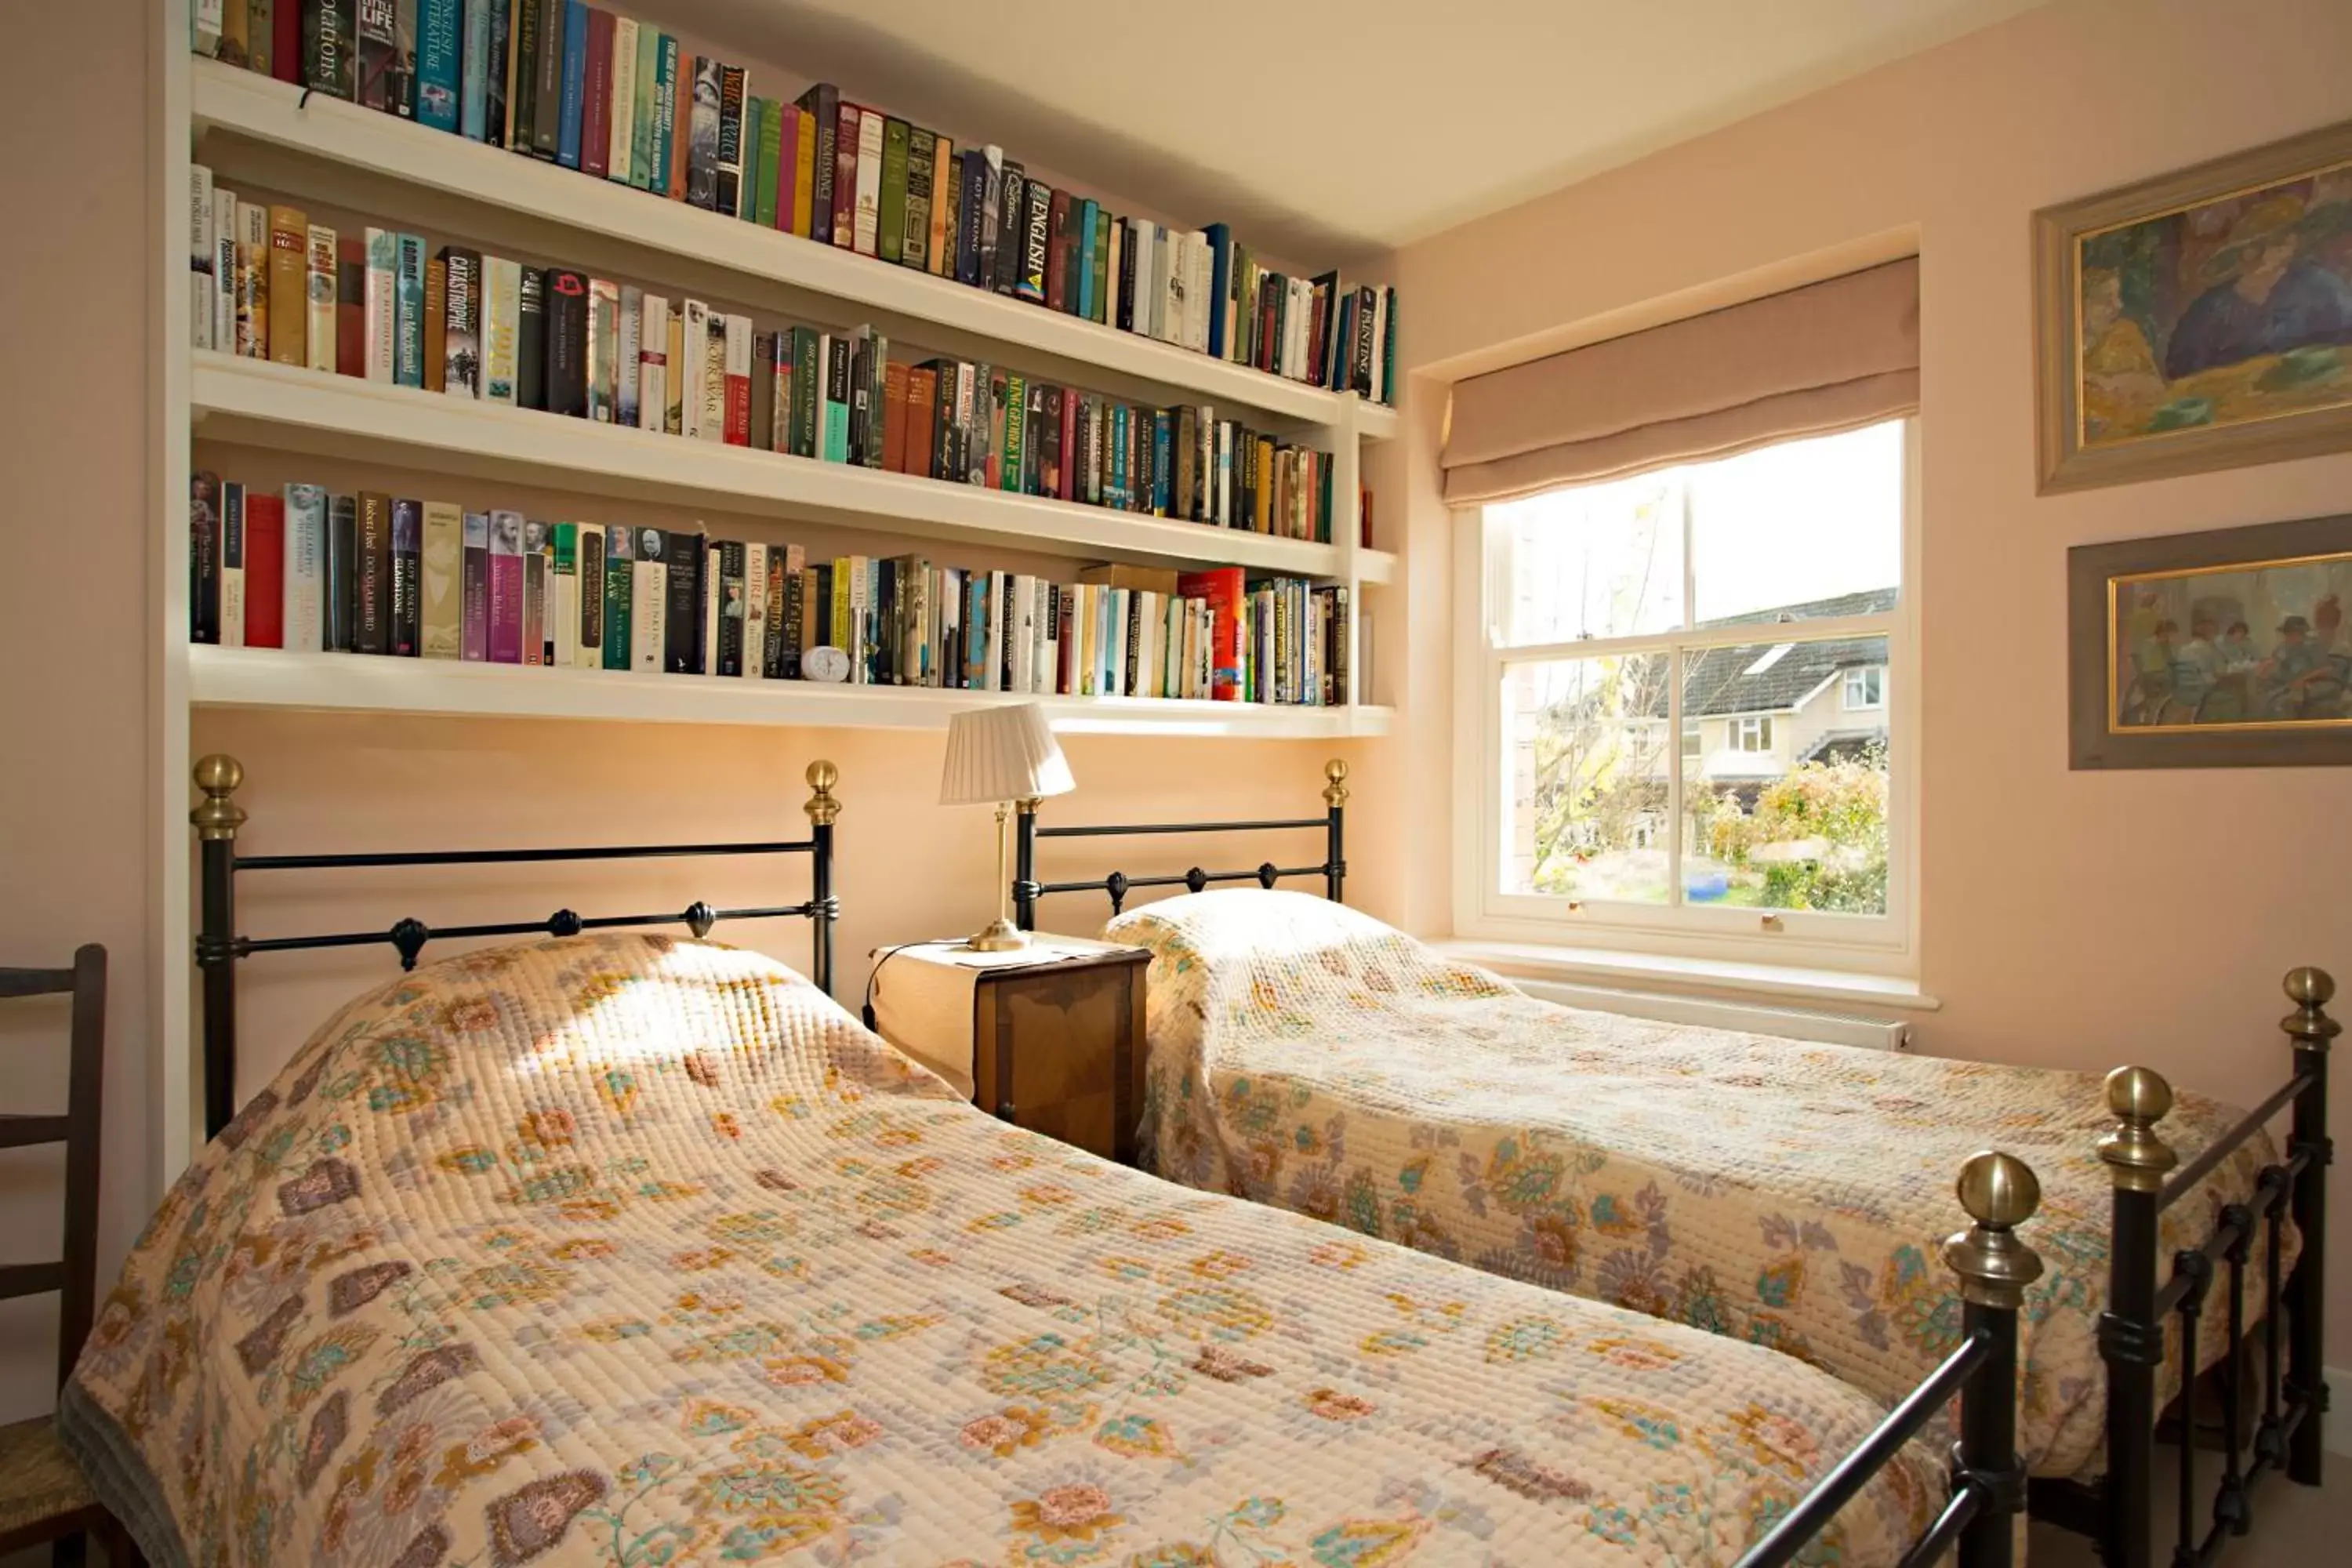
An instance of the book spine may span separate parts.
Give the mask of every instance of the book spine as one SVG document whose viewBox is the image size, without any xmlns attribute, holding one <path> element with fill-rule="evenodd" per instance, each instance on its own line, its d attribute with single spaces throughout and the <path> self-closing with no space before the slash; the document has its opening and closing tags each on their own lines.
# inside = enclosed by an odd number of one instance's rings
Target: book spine
<svg viewBox="0 0 2352 1568">
<path fill-rule="evenodd" d="M 1024 185 L 1020 248 L 1020 266 L 1013 290 L 1016 297 L 1029 303 L 1045 304 L 1054 191 L 1041 181 L 1030 180 Z"/>
<path fill-rule="evenodd" d="M 594 178 L 609 178 L 613 134 L 613 100 L 616 40 L 615 19 L 612 13 L 599 8 L 587 11 L 579 142 L 579 168 Z"/>
<path fill-rule="evenodd" d="M 772 640 L 770 630 L 770 565 L 768 546 L 756 542 L 733 546 L 740 554 L 741 617 L 738 672 L 743 679 L 763 679 L 770 674 Z"/>
<path fill-rule="evenodd" d="M 526 666 L 541 667 L 550 662 L 547 654 L 549 578 L 551 551 L 548 523 L 528 519 L 523 525 L 521 568 L 520 662 Z"/>
<path fill-rule="evenodd" d="M 717 210 L 717 169 L 724 68 L 720 62 L 708 56 L 697 56 L 681 68 L 679 116 L 688 139 L 686 202 L 707 210 Z"/>
<path fill-rule="evenodd" d="M 302 7 L 304 83 L 310 89 L 348 100 L 355 96 L 355 0 L 307 0 Z"/>
<path fill-rule="evenodd" d="M 607 546 L 604 530 L 583 523 L 577 530 L 575 605 L 576 619 L 572 633 L 573 667 L 587 668 L 602 668 L 604 657 L 604 584 Z"/>
<path fill-rule="evenodd" d="M 546 277 L 546 408 L 551 412 L 573 417 L 587 417 L 589 307 L 587 277 L 572 269 L 551 268 Z"/>
<path fill-rule="evenodd" d="M 709 311 L 706 303 L 689 299 L 681 303 L 680 353 L 673 367 L 677 384 L 675 398 L 679 413 L 677 433 L 688 438 L 701 438 L 709 333 Z"/>
<path fill-rule="evenodd" d="M 760 99 L 757 121 L 757 174 L 746 174 L 753 195 L 746 208 L 751 219 L 768 229 L 789 225 L 791 176 L 782 122 L 788 115 L 797 123 L 797 110 L 773 99 Z"/>
<path fill-rule="evenodd" d="M 333 494 L 328 500 L 322 643 L 326 651 L 352 652 L 357 650 L 357 627 L 359 565 L 357 498 L 350 494 Z"/>
<path fill-rule="evenodd" d="M 481 258 L 479 281 L 479 372 L 482 398 L 507 406 L 518 406 L 520 300 L 522 268 L 516 261 L 498 257 Z"/>
<path fill-rule="evenodd" d="M 635 82 L 635 101 L 631 118 L 628 178 L 633 189 L 656 189 L 655 173 L 659 144 L 658 123 L 659 76 L 663 37 L 659 30 L 648 23 L 637 24 L 637 55 Z"/>
<path fill-rule="evenodd" d="M 742 313 L 727 316 L 724 344 L 722 433 L 726 445 L 751 446 L 751 389 L 755 344 L 751 318 Z"/>
<path fill-rule="evenodd" d="M 935 132 L 919 126 L 908 126 L 906 136 L 904 214 L 899 259 L 903 265 L 919 271 L 935 270 L 931 264 L 935 196 L 939 194 L 936 180 L 939 139 Z"/>
<path fill-rule="evenodd" d="M 820 82 L 811 87 L 797 102 L 811 117 L 807 128 L 814 133 L 810 142 L 807 186 L 810 211 L 805 235 L 819 243 L 834 244 L 833 215 L 838 163 L 839 104 L 837 91 L 831 84 Z"/>
<path fill-rule="evenodd" d="M 391 504 L 388 651 L 395 657 L 416 658 L 420 652 L 422 516 L 419 501 L 395 498 Z"/>
<path fill-rule="evenodd" d="M 1048 208 L 1042 300 L 1048 309 L 1059 313 L 1069 313 L 1072 309 L 1069 288 L 1071 272 L 1067 249 L 1072 233 L 1070 193 L 1059 189 L 1051 191 Z"/>
<path fill-rule="evenodd" d="M 565 0 L 539 0 L 538 44 L 534 52 L 535 73 L 530 151 L 533 155 L 551 162 L 559 158 L 565 124 L 576 125 L 576 117 L 567 118 L 565 83 L 570 39 L 568 33 L 570 6 Z"/>
<path fill-rule="evenodd" d="M 1007 160 L 1002 166 L 1000 198 L 995 209 L 994 275 L 983 281 L 1000 294 L 1017 295 L 1023 269 L 1026 216 L 1026 175 L 1021 164 Z"/>
<path fill-rule="evenodd" d="M 588 418 L 597 423 L 614 423 L 617 417 L 619 373 L 619 286 L 609 279 L 593 279 L 589 287 L 586 404 Z"/>
<path fill-rule="evenodd" d="M 338 370 L 341 330 L 339 316 L 339 255 L 336 231 L 318 225 L 308 225 L 306 231 L 306 270 L 304 293 L 306 300 L 305 362 L 309 369 L 332 374 Z"/>
<path fill-rule="evenodd" d="M 700 657 L 703 624 L 700 592 L 704 542 L 700 534 L 673 530 L 666 533 L 663 548 L 667 588 L 660 668 L 671 674 L 698 674 L 703 671 Z"/>
<path fill-rule="evenodd" d="M 509 145 L 509 106 L 513 79 L 513 29 L 520 0 L 487 0 L 489 15 L 488 48 L 484 68 L 486 102 L 485 139 L 488 145 L 503 148 Z"/>
<path fill-rule="evenodd" d="M 383 655 L 391 648 L 391 500 L 387 495 L 363 491 L 358 498 L 358 521 L 354 562 L 355 576 L 353 633 L 355 651 L 362 654 Z"/>
<path fill-rule="evenodd" d="M 895 117 L 885 117 L 882 121 L 875 253 L 878 259 L 892 265 L 903 265 L 907 219 L 907 203 L 910 144 L 908 122 Z"/>
<path fill-rule="evenodd" d="M 835 132 L 833 140 L 833 175 L 830 190 L 831 200 L 830 241 L 837 248 L 855 249 L 856 197 L 862 109 L 855 103 L 837 100 L 835 109 Z"/>
<path fill-rule="evenodd" d="M 395 0 L 356 0 L 357 84 L 359 103 L 363 107 L 384 112 L 394 112 L 394 97 L 399 79 L 395 65 Z M 238 9 L 232 0 L 231 15 Z"/>
<path fill-rule="evenodd" d="M 495 510 L 488 515 L 488 597 L 487 611 L 488 661 L 518 665 L 522 663 L 523 600 L 524 591 L 522 553 L 524 520 L 520 512 Z"/>
<path fill-rule="evenodd" d="M 667 403 L 667 383 L 669 307 L 666 298 L 648 294 L 641 298 L 637 374 L 636 413 L 638 427 L 661 431 Z"/>
<path fill-rule="evenodd" d="M 215 289 L 212 304 L 212 347 L 219 353 L 237 353 L 238 292 L 239 203 L 234 193 L 215 186 L 214 196 L 213 234 L 214 247 L 213 276 Z"/>
<path fill-rule="evenodd" d="M 858 132 L 856 174 L 853 247 L 859 255 L 878 256 L 879 223 L 887 124 L 884 117 L 870 108 L 860 105 L 857 124 Z"/>
<path fill-rule="evenodd" d="M 426 254 L 421 236 L 404 233 L 395 236 L 394 300 L 396 324 L 394 339 L 394 381 L 400 385 L 423 388 L 425 383 Z"/>
<path fill-rule="evenodd" d="M 416 120 L 429 128 L 453 133 L 460 131 L 461 27 L 463 0 L 418 0 L 415 96 Z M 291 4 L 294 0 L 279 0 L 279 4 Z"/>
<path fill-rule="evenodd" d="M 467 139 L 485 142 L 488 137 L 488 118 L 489 102 L 488 74 L 491 48 L 491 16 L 499 0 L 462 0 L 462 32 L 459 95 L 459 131 Z"/>
<path fill-rule="evenodd" d="M 246 552 L 245 520 L 245 486 L 231 480 L 221 487 L 218 618 L 220 646 L 230 647 L 245 647 L 245 570 Z"/>
<path fill-rule="evenodd" d="M 687 382 L 685 343 L 685 314 L 682 307 L 669 311 L 667 324 L 665 358 L 667 368 L 665 379 L 665 398 L 661 428 L 667 434 L 681 435 L 685 432 L 684 399 Z"/>
<path fill-rule="evenodd" d="M 709 654 L 709 674 L 740 679 L 743 674 L 747 608 L 745 602 L 748 560 L 742 543 L 728 541 L 710 542 L 706 551 L 706 566 L 716 564 L 715 591 L 705 595 L 706 637 Z"/>
<path fill-rule="evenodd" d="M 634 575 L 635 564 L 635 531 L 618 524 L 607 527 L 604 543 L 604 588 L 600 667 L 608 670 L 627 670 L 633 668 L 633 626 Z"/>
<path fill-rule="evenodd" d="M 488 662 L 490 656 L 490 516 L 484 512 L 463 512 L 459 574 L 460 658 L 467 662 Z"/>
<path fill-rule="evenodd" d="M 483 258 L 476 251 L 447 247 L 440 254 L 445 270 L 443 368 L 443 391 L 449 395 L 478 399 L 481 394 L 481 323 Z"/>
<path fill-rule="evenodd" d="M 323 646 L 323 603 L 326 522 L 326 493 L 319 485 L 298 483 L 287 485 L 283 498 L 283 578 L 281 598 L 282 647 L 294 652 L 319 652 Z"/>
<path fill-rule="evenodd" d="M 590 40 L 584 0 L 561 0 L 562 22 L 562 45 L 556 89 L 559 107 L 554 157 L 561 166 L 575 169 L 581 168 L 586 85 L 586 65 Z"/>
<path fill-rule="evenodd" d="M 236 311 L 235 352 L 242 357 L 267 358 L 268 353 L 268 298 L 269 240 L 268 209 L 266 205 L 238 199 L 236 203 Z"/>
<path fill-rule="evenodd" d="M 423 658 L 458 659 L 464 657 L 465 519 L 461 507 L 450 502 L 428 501 L 422 507 L 418 576 L 418 650 Z"/>
<path fill-rule="evenodd" d="M 424 303 L 423 388 L 436 393 L 445 390 L 446 313 L 446 287 L 447 263 L 440 257 L 427 258 Z"/>
<path fill-rule="evenodd" d="M 383 384 L 395 380 L 396 307 L 396 235 L 372 226 L 366 230 L 362 253 L 363 296 L 361 310 L 362 364 L 366 379 Z"/>
<path fill-rule="evenodd" d="M 716 210 L 723 216 L 740 217 L 746 191 L 744 182 L 746 74 L 740 66 L 719 65 L 719 97 L 714 170 Z"/>
<path fill-rule="evenodd" d="M 635 122 L 641 25 L 632 17 L 614 17 L 611 27 L 609 80 L 605 115 L 605 177 L 619 184 L 642 184 L 633 176 L 638 137 Z"/>
<path fill-rule="evenodd" d="M 616 341 L 614 357 L 615 395 L 614 404 L 614 423 L 635 428 L 639 424 L 644 296 L 636 285 L 621 285 L 618 291 Z"/>
<path fill-rule="evenodd" d="M 217 287 L 215 276 L 216 247 L 214 227 L 216 195 L 211 170 L 203 164 L 190 164 L 189 216 L 190 277 L 190 346 L 200 351 L 214 347 L 214 301 Z"/>
<path fill-rule="evenodd" d="M 701 439 L 722 444 L 726 441 L 728 419 L 729 316 L 715 310 L 705 313 L 706 331 L 702 341 L 700 375 L 701 406 L 696 432 Z"/>
<path fill-rule="evenodd" d="M 213 646 L 220 643 L 220 563 L 223 487 L 216 473 L 201 469 L 191 474 L 189 525 L 190 542 L 189 573 L 190 642 Z"/>
</svg>

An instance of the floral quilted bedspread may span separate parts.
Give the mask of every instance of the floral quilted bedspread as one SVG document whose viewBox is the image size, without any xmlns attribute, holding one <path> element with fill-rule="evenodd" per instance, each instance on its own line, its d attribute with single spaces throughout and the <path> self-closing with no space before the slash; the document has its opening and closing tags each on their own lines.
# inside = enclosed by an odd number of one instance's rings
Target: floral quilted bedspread
<svg viewBox="0 0 2352 1568">
<path fill-rule="evenodd" d="M 2096 1077 L 1775 1039 L 1562 1007 L 1535 999 L 1362 914 L 1305 894 L 1245 889 L 1175 898 L 1120 916 L 1105 935 L 1150 951 L 1143 1151 L 1159 1173 L 1193 1186 L 1245 1196 L 1516 1278 L 1790 1352 L 1891 1404 L 1958 1344 L 1961 1305 L 1937 1244 L 1966 1223 L 1953 1184 L 1969 1154 L 1994 1146 L 2027 1160 L 2044 1189 L 2040 1216 L 2023 1230 L 2048 1268 L 2028 1300 L 2020 1446 L 2037 1474 L 2071 1476 L 2101 1468 L 2105 1376 L 2095 1331 L 2105 1299 L 2111 1182 L 2095 1143 L 2112 1124 Z M 2245 1198 L 2275 1148 L 2258 1137 L 2165 1215 L 2163 1253 L 2203 1241 L 2221 1204 Z M 2162 1128 L 2184 1160 L 2234 1124 L 2238 1111 L 2185 1095 Z M 2225 1323 L 2210 1312 L 2203 1360 L 2218 1358 Z"/>
<path fill-rule="evenodd" d="M 156 1564 L 953 1563 L 1064 1564 L 1727 1563 L 1876 1419 L 1864 1397 L 1797 1362 L 1118 1168 L 983 1116 L 772 961 L 717 946 L 617 934 L 501 948 L 432 965 L 356 1001 L 326 1025 L 173 1188 L 113 1288 L 63 1403 L 63 1432 Z M 1945 1480 L 1917 1446 L 1845 1511 L 1815 1557 L 1854 1568 L 1888 1563 L 1940 1504 Z"/>
</svg>

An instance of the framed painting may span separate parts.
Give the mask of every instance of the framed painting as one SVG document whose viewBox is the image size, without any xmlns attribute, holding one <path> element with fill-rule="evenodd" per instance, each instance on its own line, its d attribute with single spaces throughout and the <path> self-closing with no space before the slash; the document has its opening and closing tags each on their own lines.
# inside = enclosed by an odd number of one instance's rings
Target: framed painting
<svg viewBox="0 0 2352 1568">
<path fill-rule="evenodd" d="M 2068 557 L 2071 764 L 2075 769 L 2352 764 L 2352 629 L 2344 619 L 2352 599 L 2352 514 L 2073 548 Z"/>
<path fill-rule="evenodd" d="M 2040 490 L 2044 493 L 2352 449 L 2352 122 L 2347 122 L 2035 214 Z"/>
</svg>

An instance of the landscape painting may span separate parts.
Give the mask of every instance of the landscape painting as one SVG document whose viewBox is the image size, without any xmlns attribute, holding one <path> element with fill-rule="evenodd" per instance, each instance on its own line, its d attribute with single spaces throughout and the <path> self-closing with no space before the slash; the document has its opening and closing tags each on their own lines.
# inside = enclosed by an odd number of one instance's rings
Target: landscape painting
<svg viewBox="0 0 2352 1568">
<path fill-rule="evenodd" d="M 2069 552 L 2070 681 L 2075 767 L 2287 765 L 2352 762 L 2352 517 L 2335 517 L 2074 548 Z"/>
<path fill-rule="evenodd" d="M 2043 258 L 2044 489 L 2153 477 L 2352 446 L 2352 127 L 2343 127 L 2039 215 Z"/>
</svg>

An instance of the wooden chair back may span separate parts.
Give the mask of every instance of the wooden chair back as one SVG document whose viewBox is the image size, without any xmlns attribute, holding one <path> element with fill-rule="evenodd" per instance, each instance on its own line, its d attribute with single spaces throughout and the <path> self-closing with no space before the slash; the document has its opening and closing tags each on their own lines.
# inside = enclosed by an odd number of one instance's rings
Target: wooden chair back
<svg viewBox="0 0 2352 1568">
<path fill-rule="evenodd" d="M 67 1110 L 61 1114 L 0 1114 L 0 1149 L 61 1142 L 65 1147 L 65 1214 L 63 1258 L 56 1261 L 0 1266 L 0 1299 L 55 1292 L 60 1295 L 58 1376 L 60 1387 L 69 1374 L 89 1333 L 94 1315 L 102 1096 L 103 1092 L 107 953 L 102 946 L 91 943 L 79 948 L 69 969 L 0 968 L 0 999 L 68 994 L 72 997 Z"/>
</svg>

